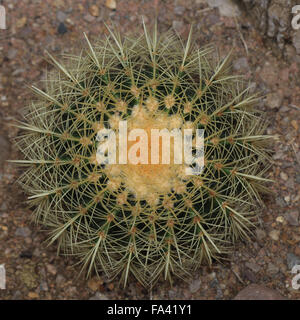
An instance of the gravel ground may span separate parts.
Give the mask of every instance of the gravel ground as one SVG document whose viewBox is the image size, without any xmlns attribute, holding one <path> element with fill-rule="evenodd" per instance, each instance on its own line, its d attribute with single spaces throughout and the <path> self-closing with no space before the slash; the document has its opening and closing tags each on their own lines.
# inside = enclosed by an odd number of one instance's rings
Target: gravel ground
<svg viewBox="0 0 300 320">
<path fill-rule="evenodd" d="M 300 292 L 291 287 L 293 264 L 300 264 L 300 236 L 299 213 L 300 191 L 300 127 L 300 88 L 299 65 L 300 57 L 291 49 L 285 61 L 275 57 L 245 16 L 231 17 L 221 16 L 218 9 L 210 7 L 202 0 L 172 0 L 158 1 L 120 0 L 116 1 L 92 0 L 8 0 L 2 2 L 7 11 L 7 30 L 0 30 L 0 185 L 0 265 L 5 264 L 7 279 L 6 290 L 0 290 L 0 299 L 210 299 L 232 299 L 244 288 L 251 284 L 257 284 L 273 289 L 286 298 L 299 300 Z M 186 39 L 190 25 L 194 22 L 194 34 L 199 44 L 215 43 L 223 56 L 233 48 L 233 68 L 235 72 L 244 75 L 250 82 L 254 90 L 259 90 L 266 96 L 261 101 L 259 108 L 265 111 L 269 121 L 268 134 L 279 135 L 274 144 L 273 165 L 270 174 L 275 183 L 269 187 L 274 193 L 266 198 L 261 214 L 261 223 L 251 244 L 237 243 L 233 254 L 222 264 L 216 264 L 212 268 L 204 267 L 193 275 L 194 279 L 188 282 L 175 279 L 172 285 L 161 281 L 151 292 L 147 291 L 132 278 L 126 290 L 119 286 L 118 280 L 109 281 L 104 276 L 100 279 L 93 278 L 87 281 L 83 275 L 78 275 L 78 268 L 73 266 L 76 261 L 57 256 L 55 246 L 45 246 L 46 234 L 30 223 L 30 211 L 26 206 L 26 198 L 15 181 L 19 174 L 13 165 L 4 161 L 8 159 L 17 159 L 19 155 L 11 143 L 19 130 L 10 126 L 14 118 L 21 119 L 21 109 L 33 96 L 27 85 L 38 84 L 44 78 L 46 67 L 50 68 L 44 57 L 44 49 L 56 56 L 81 42 L 85 31 L 90 38 L 108 33 L 103 22 L 116 25 L 121 32 L 142 31 L 141 14 L 150 27 L 154 22 L 155 4 L 157 4 L 159 30 L 164 31 L 172 27 Z"/>
</svg>

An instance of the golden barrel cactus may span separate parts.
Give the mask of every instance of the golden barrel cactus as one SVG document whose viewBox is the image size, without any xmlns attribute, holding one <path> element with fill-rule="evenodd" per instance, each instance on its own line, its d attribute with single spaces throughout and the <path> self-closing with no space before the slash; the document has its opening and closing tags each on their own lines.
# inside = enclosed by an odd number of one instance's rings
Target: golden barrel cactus
<svg viewBox="0 0 300 320">
<path fill-rule="evenodd" d="M 171 279 L 172 274 L 185 278 L 204 263 L 210 264 L 228 252 L 234 241 L 240 238 L 248 238 L 257 218 L 257 204 L 260 200 L 259 192 L 267 191 L 265 173 L 268 168 L 268 136 L 264 135 L 265 123 L 255 105 L 259 99 L 257 95 L 252 95 L 239 77 L 230 74 L 229 57 L 219 59 L 212 47 L 198 48 L 190 35 L 186 43 L 171 32 L 159 35 L 155 27 L 151 33 L 145 28 L 141 37 L 122 37 L 117 33 L 109 30 L 109 36 L 91 43 L 86 36 L 87 44 L 78 55 L 66 55 L 62 63 L 49 55 L 56 69 L 48 74 L 44 91 L 33 86 L 38 98 L 29 106 L 23 122 L 18 124 L 24 133 L 17 140 L 25 159 L 17 161 L 25 167 L 20 182 L 28 194 L 35 221 L 48 229 L 50 243 L 57 242 L 59 251 L 69 255 L 75 255 L 87 274 L 103 272 L 112 278 L 119 275 L 125 285 L 131 273 L 146 287 L 151 287 L 161 275 L 166 279 Z M 110 163 L 102 164 L 97 161 L 98 140 L 97 135 L 101 128 L 118 130 L 119 121 L 127 121 L 128 130 L 140 128 L 148 133 L 153 129 L 204 129 L 204 167 L 201 174 L 193 175 L 186 174 L 186 164 L 165 163 Z M 127 145 L 128 151 L 138 141 L 130 140 Z M 170 147 L 170 156 L 174 156 L 174 148 Z M 151 153 L 150 143 L 146 152 Z M 137 155 L 142 152 L 136 148 Z"/>
</svg>

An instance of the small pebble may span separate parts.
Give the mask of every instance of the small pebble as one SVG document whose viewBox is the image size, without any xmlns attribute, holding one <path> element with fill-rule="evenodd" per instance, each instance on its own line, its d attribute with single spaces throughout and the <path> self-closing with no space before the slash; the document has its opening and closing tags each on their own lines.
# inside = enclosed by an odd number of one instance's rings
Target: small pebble
<svg viewBox="0 0 300 320">
<path fill-rule="evenodd" d="M 251 262 L 247 262 L 246 261 L 245 266 L 251 270 L 256 273 L 260 271 L 260 266 L 258 264 Z"/>
<path fill-rule="evenodd" d="M 15 234 L 16 236 L 20 236 L 26 238 L 24 237 L 29 237 L 31 234 L 31 230 L 27 227 L 19 227 L 18 229 L 17 227 Z"/>
<path fill-rule="evenodd" d="M 256 229 L 256 236 L 258 241 L 261 242 L 266 236 L 266 232 L 264 230 L 260 229 Z"/>
<path fill-rule="evenodd" d="M 90 23 L 94 21 L 95 19 L 95 17 L 90 14 L 85 14 L 87 15 L 84 15 L 83 19 L 88 22 Z"/>
<path fill-rule="evenodd" d="M 88 299 L 90 300 L 110 300 L 105 295 L 99 292 L 98 292 L 93 296 Z"/>
<path fill-rule="evenodd" d="M 58 27 L 58 29 L 57 29 L 59 34 L 65 34 L 67 32 L 67 28 L 63 22 L 61 22 Z"/>
<path fill-rule="evenodd" d="M 300 256 L 300 246 L 296 246 L 294 251 L 295 253 L 295 255 Z"/>
<path fill-rule="evenodd" d="M 67 295 L 71 296 L 75 296 L 77 293 L 77 288 L 74 286 L 70 286 L 72 287 L 68 287 L 66 290 Z"/>
<path fill-rule="evenodd" d="M 299 128 L 298 121 L 294 120 L 292 120 L 291 123 L 293 127 L 297 132 Z"/>
<path fill-rule="evenodd" d="M 279 108 L 281 106 L 282 100 L 282 96 L 280 94 L 276 93 L 271 93 L 267 95 L 267 103 L 268 107 L 272 108 L 270 109 Z"/>
<path fill-rule="evenodd" d="M 55 281 L 58 286 L 60 286 L 66 282 L 66 281 L 65 277 L 60 274 L 58 274 Z"/>
<path fill-rule="evenodd" d="M 183 15 L 185 11 L 185 7 L 181 6 L 176 6 L 174 9 L 174 13 L 177 15 Z"/>
<path fill-rule="evenodd" d="M 262 285 L 255 284 L 251 284 L 245 288 L 240 291 L 234 299 L 235 300 L 286 300 L 286 298 L 280 294 L 280 293 L 275 290 L 269 288 Z"/>
<path fill-rule="evenodd" d="M 33 255 L 37 257 L 39 257 L 41 254 L 41 252 L 39 248 L 35 248 L 33 252 Z"/>
<path fill-rule="evenodd" d="M 89 12 L 92 16 L 97 17 L 99 16 L 99 9 L 96 5 L 92 5 L 91 7 L 90 5 Z"/>
<path fill-rule="evenodd" d="M 32 257 L 32 252 L 29 250 L 24 250 L 26 251 L 22 251 L 19 256 L 20 258 L 24 258 L 31 259 Z"/>
<path fill-rule="evenodd" d="M 16 21 L 15 26 L 18 28 L 22 28 L 26 25 L 27 19 L 25 16 L 21 18 Z"/>
<path fill-rule="evenodd" d="M 296 265 L 300 265 L 300 257 L 295 255 L 296 254 L 290 253 L 288 253 L 287 256 L 287 265 L 290 271 L 291 269 L 292 271 L 292 268 Z"/>
<path fill-rule="evenodd" d="M 10 60 L 14 59 L 16 56 L 18 52 L 16 49 L 12 48 L 8 50 L 7 54 L 7 58 Z"/>
<path fill-rule="evenodd" d="M 253 283 L 257 282 L 257 279 L 255 275 L 250 269 L 245 269 L 247 270 L 244 270 L 243 274 L 245 278 L 249 280 L 249 281 Z"/>
<path fill-rule="evenodd" d="M 296 211 L 287 212 L 285 216 L 286 219 L 290 225 L 294 226 L 298 226 L 299 224 L 299 212 L 295 210 Z"/>
<path fill-rule="evenodd" d="M 181 31 L 183 27 L 183 23 L 182 21 L 174 20 L 172 24 L 172 26 L 175 31 L 179 32 Z"/>
<path fill-rule="evenodd" d="M 60 22 L 64 22 L 66 20 L 67 16 L 63 11 L 58 11 L 56 15 L 57 20 Z"/>
<path fill-rule="evenodd" d="M 280 232 L 279 230 L 273 230 L 269 232 L 269 235 L 272 240 L 277 241 L 279 240 Z"/>
<path fill-rule="evenodd" d="M 284 217 L 283 216 L 279 216 L 276 218 L 276 222 L 281 223 L 283 224 L 285 221 Z"/>
<path fill-rule="evenodd" d="M 279 267 L 278 267 L 272 263 L 269 263 L 268 265 L 267 272 L 272 275 L 274 275 L 278 273 L 279 271 Z"/>
<path fill-rule="evenodd" d="M 282 180 L 287 181 L 288 179 L 288 175 L 284 172 L 280 172 L 280 176 Z"/>
<path fill-rule="evenodd" d="M 103 282 L 102 283 L 101 279 L 97 278 L 92 278 L 88 280 L 88 284 L 87 282 L 89 288 L 93 291 L 97 291 L 99 288 L 99 287 Z"/>
<path fill-rule="evenodd" d="M 48 285 L 46 281 L 42 281 L 40 285 L 40 290 L 43 291 L 48 291 L 49 290 Z"/>
<path fill-rule="evenodd" d="M 242 57 L 238 59 L 233 62 L 233 68 L 238 71 L 239 70 L 245 70 L 249 68 L 248 62 L 246 57 Z"/>
<path fill-rule="evenodd" d="M 191 293 L 195 293 L 200 289 L 201 283 L 201 279 L 196 279 L 194 280 L 190 283 L 189 288 Z"/>
<path fill-rule="evenodd" d="M 175 299 L 177 295 L 177 292 L 176 291 L 171 289 L 171 290 L 168 291 L 169 298 L 171 299 Z"/>
<path fill-rule="evenodd" d="M 39 295 L 37 293 L 33 292 L 29 292 L 28 294 L 28 298 L 33 299 L 38 299 L 39 297 Z"/>
<path fill-rule="evenodd" d="M 56 267 L 54 265 L 48 264 L 46 266 L 48 272 L 53 275 L 56 275 L 57 271 Z"/>
<path fill-rule="evenodd" d="M 105 2 L 106 7 L 113 10 L 116 9 L 117 5 L 116 0 L 106 0 L 106 4 Z"/>
<path fill-rule="evenodd" d="M 22 296 L 22 295 L 21 291 L 17 290 L 14 294 L 12 298 L 12 300 L 21 300 Z"/>
</svg>

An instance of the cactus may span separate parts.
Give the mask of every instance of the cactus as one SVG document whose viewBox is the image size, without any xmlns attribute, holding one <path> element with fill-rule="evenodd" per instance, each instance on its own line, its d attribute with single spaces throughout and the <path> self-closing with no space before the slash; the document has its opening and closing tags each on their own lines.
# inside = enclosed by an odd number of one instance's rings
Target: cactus
<svg viewBox="0 0 300 320">
<path fill-rule="evenodd" d="M 266 172 L 269 166 L 269 136 L 264 135 L 266 125 L 259 111 L 254 108 L 260 97 L 256 94 L 252 94 L 241 78 L 230 74 L 230 57 L 219 58 L 214 47 L 197 48 L 190 32 L 186 45 L 179 37 L 171 32 L 159 35 L 156 26 L 150 33 L 144 25 L 144 34 L 138 38 L 124 37 L 109 29 L 109 36 L 92 44 L 86 36 L 87 45 L 76 55 L 66 55 L 64 62 L 59 62 L 48 53 L 55 70 L 48 74 L 44 90 L 32 87 L 38 98 L 28 107 L 24 121 L 17 125 L 23 132 L 16 142 L 25 159 L 16 161 L 25 168 L 19 182 L 29 195 L 29 203 L 34 208 L 33 219 L 45 228 L 49 235 L 49 243 L 57 242 L 59 252 L 76 256 L 80 265 L 87 275 L 103 272 L 110 278 L 119 275 L 125 286 L 131 274 L 146 287 L 152 287 L 160 276 L 171 281 L 173 274 L 184 279 L 203 264 L 210 264 L 227 256 L 237 239 L 250 239 L 257 221 L 257 204 L 262 202 L 260 194 L 267 191 Z M 126 120 L 129 128 L 181 128 L 204 129 L 204 169 L 201 175 L 187 175 L 182 164 L 112 164 L 100 165 L 97 161 L 97 132 L 102 128 L 116 128 L 119 120 Z"/>
</svg>

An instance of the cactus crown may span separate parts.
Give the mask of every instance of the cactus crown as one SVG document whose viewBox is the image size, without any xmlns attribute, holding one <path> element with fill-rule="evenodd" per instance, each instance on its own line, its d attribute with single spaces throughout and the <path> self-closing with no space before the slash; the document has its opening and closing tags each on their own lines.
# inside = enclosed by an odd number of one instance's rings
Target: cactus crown
<svg viewBox="0 0 300 320">
<path fill-rule="evenodd" d="M 260 199 L 259 192 L 265 190 L 268 153 L 267 144 L 269 137 L 264 135 L 265 125 L 258 111 L 254 107 L 259 98 L 255 95 L 250 95 L 249 90 L 237 76 L 231 76 L 229 58 L 220 59 L 213 56 L 213 47 L 197 48 L 190 35 L 185 46 L 179 37 L 171 33 L 159 35 L 155 27 L 151 36 L 144 25 L 144 34 L 137 39 L 121 36 L 110 31 L 110 36 L 91 44 L 86 36 L 87 47 L 77 55 L 66 55 L 67 62 L 61 63 L 49 55 L 56 69 L 48 75 L 45 90 L 33 87 L 39 98 L 29 106 L 25 121 L 18 125 L 24 132 L 17 142 L 26 159 L 17 161 L 27 167 L 19 181 L 30 196 L 29 200 L 34 209 L 34 219 L 48 229 L 51 243 L 57 240 L 59 249 L 66 254 L 76 255 L 87 273 L 103 271 L 111 278 L 121 273 L 121 278 L 126 285 L 129 274 L 133 274 L 144 286 L 152 286 L 161 274 L 166 279 L 170 279 L 172 274 L 184 277 L 204 263 L 210 264 L 227 252 L 234 241 L 239 238 L 248 238 L 257 218 L 256 204 Z M 141 128 L 147 131 L 151 128 L 179 128 L 204 129 L 204 170 L 201 175 L 185 175 L 184 166 L 173 164 L 114 164 L 98 165 L 97 160 L 97 132 L 102 128 L 116 128 L 120 120 L 126 120 L 129 128 Z"/>
</svg>

